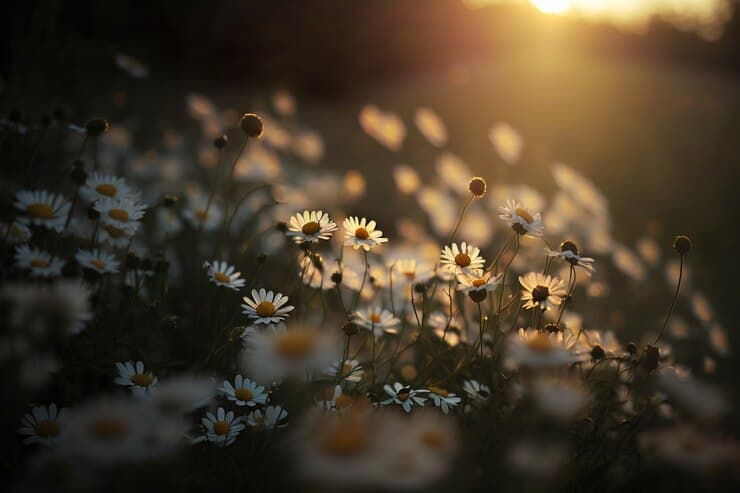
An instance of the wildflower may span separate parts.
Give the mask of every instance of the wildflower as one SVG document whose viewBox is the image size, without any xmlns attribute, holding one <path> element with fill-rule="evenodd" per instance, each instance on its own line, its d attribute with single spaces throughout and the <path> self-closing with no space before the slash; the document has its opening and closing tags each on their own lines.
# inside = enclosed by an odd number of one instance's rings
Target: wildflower
<svg viewBox="0 0 740 493">
<path fill-rule="evenodd" d="M 238 406 L 245 406 L 252 407 L 266 403 L 268 398 L 267 394 L 264 387 L 259 385 L 237 373 L 233 384 L 227 379 L 219 389 L 226 396 L 229 401 L 233 401 Z"/>
<path fill-rule="evenodd" d="M 449 413 L 450 408 L 455 407 L 463 400 L 455 394 L 448 391 L 440 387 L 434 386 L 429 386 L 429 396 L 433 401 L 435 406 L 439 407 L 445 415 Z"/>
<path fill-rule="evenodd" d="M 66 411 L 64 408 L 58 409 L 55 403 L 52 403 L 47 406 L 34 406 L 29 413 L 25 414 L 21 421 L 22 426 L 18 429 L 18 433 L 26 436 L 23 443 L 27 444 L 40 443 L 47 446 L 53 445 L 60 439 L 63 428 L 63 421 Z"/>
<path fill-rule="evenodd" d="M 5 285 L 0 293 L 1 297 L 11 301 L 10 325 L 14 327 L 23 327 L 25 331 L 36 336 L 41 336 L 48 329 L 54 328 L 68 334 L 76 334 L 83 330 L 86 322 L 93 317 L 89 300 L 91 295 L 89 289 L 76 280 L 62 280 L 49 285 L 11 284 Z"/>
<path fill-rule="evenodd" d="M 37 225 L 60 232 L 63 230 L 70 210 L 71 204 L 60 195 L 50 193 L 44 190 L 37 190 L 33 191 L 25 190 L 21 190 L 16 193 L 14 206 L 25 214 L 19 217 L 18 221 L 23 224 Z"/>
<path fill-rule="evenodd" d="M 382 237 L 383 231 L 375 229 L 377 223 L 373 220 L 368 222 L 364 217 L 360 219 L 356 216 L 346 218 L 343 223 L 345 230 L 345 246 L 351 246 L 356 250 L 362 247 L 365 251 L 369 251 L 373 247 L 388 242 L 387 238 Z"/>
<path fill-rule="evenodd" d="M 0 236 L 3 240 L 12 245 L 16 244 L 25 243 L 30 240 L 32 235 L 31 231 L 27 226 L 16 220 L 9 223 L 0 223 Z"/>
<path fill-rule="evenodd" d="M 142 395 L 151 391 L 157 383 L 157 377 L 150 372 L 145 372 L 144 364 L 141 360 L 136 362 L 128 361 L 124 363 L 118 362 L 116 364 L 118 375 L 115 380 L 116 384 L 126 387 L 129 387 L 134 395 Z"/>
<path fill-rule="evenodd" d="M 567 294 L 564 282 L 556 277 L 546 276 L 540 273 L 531 272 L 527 274 L 519 277 L 519 281 L 523 288 L 521 299 L 526 302 L 523 306 L 525 309 L 538 308 L 543 311 L 548 310 L 556 306 L 561 304 L 562 300 Z"/>
<path fill-rule="evenodd" d="M 484 402 L 488 400 L 491 394 L 490 389 L 486 384 L 482 384 L 475 380 L 466 380 L 463 385 L 463 389 L 465 393 L 472 401 L 476 403 L 480 403 Z"/>
<path fill-rule="evenodd" d="M 135 202 L 138 198 L 138 194 L 133 192 L 124 178 L 98 172 L 92 172 L 88 178 L 84 186 L 81 187 L 79 193 L 86 201 L 91 203 L 97 200 L 115 199 Z"/>
<path fill-rule="evenodd" d="M 100 221 L 104 224 L 126 232 L 130 234 L 134 233 L 139 227 L 139 220 L 145 215 L 146 205 L 139 202 L 133 202 L 124 199 L 110 198 L 102 198 L 97 200 L 93 206 L 95 210 L 100 213 Z"/>
<path fill-rule="evenodd" d="M 249 137 L 258 138 L 262 135 L 263 131 L 263 124 L 261 119 L 258 115 L 251 113 L 245 113 L 241 119 L 240 125 L 245 134 Z"/>
<path fill-rule="evenodd" d="M 533 213 L 518 202 L 508 199 L 506 205 L 500 208 L 500 212 L 499 217 L 509 224 L 514 231 L 520 236 L 537 237 L 542 237 L 544 230 L 544 225 L 542 221 L 540 213 Z"/>
<path fill-rule="evenodd" d="M 65 263 L 63 260 L 37 248 L 23 244 L 16 247 L 15 264 L 19 269 L 30 269 L 32 277 L 42 277 L 46 278 L 59 276 Z"/>
<path fill-rule="evenodd" d="M 399 382 L 395 382 L 392 388 L 389 384 L 384 385 L 384 391 L 391 397 L 381 402 L 382 405 L 397 404 L 401 406 L 406 413 L 410 413 L 412 407 L 415 405 L 423 407 L 427 398 L 422 396 L 430 391 L 422 389 L 415 390 L 405 386 Z"/>
<path fill-rule="evenodd" d="M 235 272 L 235 267 L 227 263 L 227 262 L 215 260 L 211 262 L 205 261 L 202 267 L 206 269 L 210 281 L 218 286 L 222 286 L 237 291 L 245 285 L 245 280 L 240 278 L 241 272 Z"/>
<path fill-rule="evenodd" d="M 448 136 L 446 127 L 439 115 L 429 108 L 421 107 L 416 110 L 414 117 L 414 123 L 419 131 L 430 143 L 436 147 L 442 147 L 447 141 Z"/>
<path fill-rule="evenodd" d="M 484 272 L 481 268 L 467 273 L 460 273 L 457 277 L 459 283 L 457 289 L 467 294 L 474 302 L 478 303 L 485 300 L 488 292 L 493 291 L 500 285 L 502 274 L 494 275 L 490 271 Z"/>
<path fill-rule="evenodd" d="M 217 230 L 221 225 L 224 213 L 222 207 L 214 200 L 209 205 L 206 198 L 198 196 L 192 199 L 188 202 L 188 206 L 183 211 L 183 217 L 189 224 L 195 228 L 199 228 L 206 232 L 211 232 Z"/>
<path fill-rule="evenodd" d="M 111 254 L 96 249 L 94 250 L 79 250 L 75 257 L 76 260 L 82 267 L 93 270 L 100 274 L 104 274 L 109 273 L 113 274 L 118 272 L 119 262 L 115 260 L 115 256 Z"/>
<path fill-rule="evenodd" d="M 336 378 L 345 382 L 356 383 L 360 382 L 363 376 L 364 372 L 363 368 L 356 359 L 348 359 L 346 360 L 336 360 L 331 366 L 325 370 L 324 374 L 333 378 Z"/>
<path fill-rule="evenodd" d="M 242 298 L 245 303 L 241 305 L 243 309 L 242 313 L 246 314 L 249 318 L 254 319 L 252 323 L 259 324 L 265 324 L 278 323 L 284 320 L 288 317 L 288 313 L 295 308 L 290 305 L 284 305 L 288 302 L 288 297 L 280 293 L 273 293 L 262 288 L 258 291 L 254 288 L 251 293 L 251 298 L 246 296 Z"/>
<path fill-rule="evenodd" d="M 311 242 L 316 242 L 320 239 L 328 240 L 333 232 L 337 229 L 337 224 L 330 220 L 329 215 L 321 210 L 315 211 L 310 211 L 306 210 L 302 213 L 296 214 L 290 218 L 288 230 L 286 234 L 292 237 L 296 243 Z"/>
<path fill-rule="evenodd" d="M 397 260 L 394 264 L 394 271 L 401 275 L 400 279 L 404 282 L 412 284 L 421 283 L 425 283 L 434 276 L 434 272 L 431 267 L 417 263 L 416 259 L 412 258 L 408 259 Z"/>
<path fill-rule="evenodd" d="M 545 248 L 547 256 L 552 257 L 558 257 L 564 260 L 575 268 L 579 268 L 586 272 L 590 276 L 594 271 L 593 262 L 594 264 L 594 258 L 580 256 L 577 246 L 574 242 L 565 240 L 560 244 L 560 251 Z"/>
<path fill-rule="evenodd" d="M 682 255 L 688 253 L 691 249 L 691 240 L 686 236 L 680 235 L 682 236 L 676 236 L 673 243 L 673 247 L 675 251 Z"/>
<path fill-rule="evenodd" d="M 658 371 L 657 378 L 659 387 L 667 393 L 672 400 L 693 415 L 701 419 L 716 419 L 727 413 L 729 406 L 727 399 L 718 389 L 693 377 L 686 372 L 672 367 L 665 367 Z"/>
<path fill-rule="evenodd" d="M 563 366 L 581 359 L 578 355 L 570 350 L 569 341 L 565 339 L 562 332 L 548 333 L 530 329 L 520 329 L 518 333 L 513 333 L 508 336 L 507 366 L 512 367 L 522 366 L 531 367 L 554 367 Z"/>
<path fill-rule="evenodd" d="M 485 259 L 481 257 L 479 248 L 469 245 L 463 241 L 458 248 L 458 243 L 454 243 L 450 246 L 445 246 L 441 254 L 441 267 L 445 270 L 456 274 L 467 273 L 471 273 L 484 267 Z"/>
<path fill-rule="evenodd" d="M 206 440 L 214 443 L 220 446 L 225 447 L 234 443 L 240 432 L 246 428 L 243 417 L 236 417 L 233 411 L 226 412 L 223 407 L 218 407 L 215 416 L 212 412 L 207 412 L 205 417 L 203 417 L 201 421 Z"/>
<path fill-rule="evenodd" d="M 353 403 L 353 399 L 348 395 L 344 394 L 341 385 L 336 384 L 321 391 L 317 397 L 316 402 L 317 407 L 326 413 L 333 413 L 342 412 L 352 407 Z"/>
<path fill-rule="evenodd" d="M 354 321 L 360 326 L 372 331 L 377 337 L 384 333 L 393 334 L 397 333 L 397 328 L 400 323 L 400 319 L 396 318 L 390 311 L 376 307 L 361 309 L 356 311 L 354 317 Z"/>
<path fill-rule="evenodd" d="M 570 379 L 562 379 L 550 377 L 540 377 L 533 383 L 532 390 L 535 400 L 542 411 L 553 418 L 560 420 L 567 420 L 573 417 L 584 408 L 588 400 L 588 394 L 578 380 Z"/>
<path fill-rule="evenodd" d="M 407 130 L 403 121 L 398 115 L 390 112 L 384 112 L 374 105 L 366 105 L 361 110 L 359 114 L 359 122 L 365 132 L 381 144 L 392 151 L 396 151 L 400 150 L 406 135 Z"/>
<path fill-rule="evenodd" d="M 267 406 L 264 410 L 256 409 L 252 411 L 247 415 L 246 420 L 247 425 L 257 430 L 271 430 L 275 428 L 282 428 L 287 426 L 286 420 L 288 415 L 288 412 L 280 406 Z"/>
<path fill-rule="evenodd" d="M 161 382 L 147 394 L 154 408 L 163 414 L 182 415 L 209 404 L 216 395 L 216 385 L 213 379 L 194 375 L 178 375 Z"/>
<path fill-rule="evenodd" d="M 481 198 L 485 195 L 487 187 L 486 181 L 480 177 L 472 177 L 468 185 L 468 189 L 473 196 L 477 198 Z"/>
<path fill-rule="evenodd" d="M 523 140 L 521 136 L 513 127 L 506 123 L 498 123 L 489 132 L 489 139 L 502 160 L 509 165 L 515 165 L 519 160 L 521 155 L 523 144 Z"/>
<path fill-rule="evenodd" d="M 393 168 L 393 176 L 396 186 L 401 193 L 405 195 L 410 195 L 416 192 L 421 187 L 421 180 L 415 169 L 405 164 L 399 164 Z"/>
</svg>

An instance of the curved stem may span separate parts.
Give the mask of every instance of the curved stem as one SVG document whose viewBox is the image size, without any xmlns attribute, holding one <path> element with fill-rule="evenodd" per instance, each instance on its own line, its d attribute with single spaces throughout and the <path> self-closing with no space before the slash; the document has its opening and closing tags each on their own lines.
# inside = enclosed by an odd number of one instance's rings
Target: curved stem
<svg viewBox="0 0 740 493">
<path fill-rule="evenodd" d="M 676 288 L 671 302 L 670 307 L 663 325 L 657 337 L 654 342 L 654 344 L 657 344 L 663 335 L 664 331 L 668 324 L 675 306 L 679 292 L 682 280 L 684 259 L 684 254 L 680 254 L 680 259 L 679 276 L 677 282 Z"/>
<path fill-rule="evenodd" d="M 465 213 L 468 207 L 475 197 L 472 194 L 469 199 L 465 203 L 462 208 L 458 219 L 456 224 L 447 242 L 448 245 L 451 244 L 462 222 Z"/>
</svg>

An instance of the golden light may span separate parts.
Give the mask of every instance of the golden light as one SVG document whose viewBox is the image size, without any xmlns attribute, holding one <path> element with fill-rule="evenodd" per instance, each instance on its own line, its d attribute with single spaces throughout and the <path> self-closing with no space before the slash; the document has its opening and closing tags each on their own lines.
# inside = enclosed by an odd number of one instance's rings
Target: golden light
<svg viewBox="0 0 740 493">
<path fill-rule="evenodd" d="M 564 13 L 573 6 L 572 5 L 571 0 L 530 0 L 531 2 L 536 8 L 545 13 L 557 14 Z"/>
</svg>

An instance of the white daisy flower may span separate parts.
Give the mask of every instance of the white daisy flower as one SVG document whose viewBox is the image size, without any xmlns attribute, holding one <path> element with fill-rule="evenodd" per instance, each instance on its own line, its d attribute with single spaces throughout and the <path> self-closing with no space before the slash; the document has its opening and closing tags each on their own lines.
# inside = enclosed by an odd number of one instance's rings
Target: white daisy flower
<svg viewBox="0 0 740 493">
<path fill-rule="evenodd" d="M 218 407 L 215 416 L 212 412 L 207 412 L 205 417 L 202 418 L 201 422 L 203 427 L 206 440 L 217 444 L 223 447 L 233 444 L 240 433 L 247 426 L 243 423 L 244 417 L 236 417 L 233 411 L 226 412 L 223 407 Z"/>
<path fill-rule="evenodd" d="M 50 193 L 44 190 L 21 190 L 16 193 L 14 206 L 25 214 L 18 218 L 20 223 L 42 226 L 60 232 L 63 230 L 70 210 L 71 204 L 60 195 Z"/>
<path fill-rule="evenodd" d="M 445 415 L 449 413 L 450 408 L 455 407 L 463 400 L 454 393 L 450 393 L 441 387 L 431 386 L 429 388 L 429 396 L 433 401 L 435 406 L 439 407 Z"/>
<path fill-rule="evenodd" d="M 138 194 L 132 192 L 131 188 L 127 185 L 126 179 L 103 173 L 94 171 L 89 174 L 85 185 L 80 188 L 79 192 L 82 198 L 91 203 L 101 199 L 114 199 L 127 200 L 133 203 L 138 198 Z"/>
<path fill-rule="evenodd" d="M 258 385 L 254 382 L 237 374 L 232 385 L 231 381 L 225 380 L 219 391 L 225 395 L 229 401 L 233 401 L 238 406 L 244 406 L 253 407 L 267 402 L 268 396 L 265 391 L 265 387 Z"/>
<path fill-rule="evenodd" d="M 115 260 L 115 255 L 96 249 L 91 251 L 87 250 L 79 250 L 75 257 L 76 260 L 82 267 L 93 270 L 101 274 L 109 273 L 113 274 L 118 272 L 119 262 Z"/>
<path fill-rule="evenodd" d="M 397 260 L 393 265 L 394 267 L 393 272 L 399 274 L 400 280 L 403 282 L 412 284 L 425 283 L 435 275 L 433 268 L 427 265 L 424 265 L 417 263 L 417 259 L 405 259 Z"/>
<path fill-rule="evenodd" d="M 245 285 L 245 280 L 240 278 L 241 276 L 241 272 L 235 271 L 235 267 L 230 265 L 224 261 L 217 261 L 215 260 L 211 262 L 206 261 L 203 265 L 203 268 L 207 269 L 209 280 L 218 286 L 226 287 L 237 291 Z"/>
<path fill-rule="evenodd" d="M 352 359 L 345 360 L 338 360 L 331 365 L 324 373 L 326 375 L 346 382 L 355 383 L 360 382 L 364 374 L 364 371 L 358 360 Z M 340 365 L 341 367 L 341 373 L 340 370 Z"/>
<path fill-rule="evenodd" d="M 15 263 L 16 267 L 23 269 L 30 269 L 32 277 L 42 277 L 46 278 L 59 276 L 65 263 L 63 259 L 53 256 L 49 253 L 22 243 L 16 248 Z"/>
<path fill-rule="evenodd" d="M 409 413 L 414 405 L 421 406 L 423 407 L 427 399 L 427 398 L 422 396 L 430 391 L 421 389 L 412 389 L 403 385 L 399 382 L 395 382 L 392 388 L 389 384 L 384 385 L 384 391 L 391 397 L 381 402 L 382 405 L 399 404 L 407 414 Z"/>
<path fill-rule="evenodd" d="M 130 228 L 124 229 L 119 228 L 111 224 L 102 224 L 99 226 L 98 233 L 100 242 L 105 243 L 115 248 L 126 248 L 130 245 L 132 238 L 135 233 L 135 229 Z"/>
<path fill-rule="evenodd" d="M 521 300 L 526 302 L 523 306 L 525 309 L 538 308 L 544 311 L 548 310 L 560 304 L 567 293 L 564 281 L 561 280 L 556 277 L 546 276 L 537 272 L 531 272 L 525 275 L 519 276 L 519 281 L 523 288 Z"/>
<path fill-rule="evenodd" d="M 348 395 L 344 394 L 341 385 L 338 384 L 327 388 L 324 391 L 320 392 L 315 401 L 316 406 L 325 413 L 335 413 L 350 409 L 353 403 L 353 399 Z"/>
<path fill-rule="evenodd" d="M 362 327 L 372 331 L 376 337 L 384 333 L 391 334 L 395 334 L 399 331 L 397 328 L 401 321 L 389 311 L 376 306 L 362 309 L 356 311 L 353 318 L 356 323 Z"/>
<path fill-rule="evenodd" d="M 351 246 L 356 250 L 362 247 L 365 251 L 369 251 L 373 247 L 388 242 L 387 238 L 382 237 L 382 231 L 375 229 L 377 223 L 373 220 L 367 221 L 364 217 L 360 219 L 356 216 L 345 218 L 343 224 L 345 231 L 345 246 Z"/>
<path fill-rule="evenodd" d="M 89 300 L 91 295 L 91 291 L 77 280 L 59 280 L 50 285 L 10 284 L 5 285 L 0 292 L 0 297 L 11 301 L 10 326 L 17 328 L 23 328 L 26 333 L 38 336 L 45 334 L 48 329 L 58 330 L 68 334 L 76 334 L 84 329 L 86 321 L 92 319 L 93 315 Z"/>
<path fill-rule="evenodd" d="M 532 367 L 561 367 L 580 360 L 582 358 L 570 350 L 570 343 L 563 337 L 563 332 L 549 333 L 532 329 L 520 329 L 517 333 L 513 333 L 508 336 L 507 347 L 507 366 L 515 368 L 519 366 Z"/>
<path fill-rule="evenodd" d="M 332 233 L 337 230 L 337 224 L 330 220 L 328 214 L 320 210 L 316 211 L 310 211 L 306 210 L 302 213 L 296 214 L 290 218 L 287 235 L 293 238 L 296 243 L 311 242 L 318 242 L 319 239 L 327 240 L 331 238 Z"/>
<path fill-rule="evenodd" d="M 470 273 L 475 271 L 484 267 L 485 259 L 481 257 L 479 248 L 469 245 L 465 242 L 462 242 L 459 247 L 456 242 L 449 246 L 445 246 L 441 253 L 441 266 L 443 270 L 457 274 L 462 273 Z"/>
<path fill-rule="evenodd" d="M 147 394 L 154 408 L 162 413 L 172 415 L 184 415 L 209 404 L 216 395 L 217 391 L 215 381 L 211 378 L 193 375 L 178 375 L 161 382 Z"/>
<path fill-rule="evenodd" d="M 558 378 L 547 376 L 543 376 L 536 379 L 532 386 L 532 392 L 535 400 L 538 406 L 544 413 L 553 418 L 558 420 L 565 421 L 574 417 L 586 406 L 589 397 L 587 391 L 578 379 L 572 379 Z"/>
<path fill-rule="evenodd" d="M 507 200 L 507 204 L 500 208 L 500 212 L 499 217 L 509 224 L 514 231 L 520 236 L 525 235 L 531 237 L 541 237 L 544 232 L 544 225 L 540 213 L 533 213 L 518 202 L 517 201 Z"/>
<path fill-rule="evenodd" d="M 560 251 L 545 249 L 547 256 L 554 257 L 559 257 L 567 262 L 575 268 L 580 268 L 590 276 L 595 270 L 592 264 L 596 261 L 593 258 L 580 256 L 578 249 L 575 243 L 571 241 L 563 241 L 560 246 Z"/>
<path fill-rule="evenodd" d="M 488 400 L 491 394 L 490 388 L 486 385 L 482 384 L 475 380 L 466 380 L 463 385 L 463 389 L 465 393 L 473 402 L 480 403 L 484 402 Z"/>
<path fill-rule="evenodd" d="M 100 213 L 100 220 L 103 225 L 108 225 L 131 234 L 136 232 L 146 211 L 146 205 L 139 202 L 132 202 L 128 200 L 113 198 L 100 198 L 94 203 L 93 208 Z"/>
<path fill-rule="evenodd" d="M 500 285 L 502 276 L 501 274 L 495 275 L 490 271 L 484 272 L 481 268 L 467 273 L 462 273 L 457 275 L 458 283 L 457 289 L 467 294 L 474 302 L 478 303 L 486 299 L 488 292 L 493 291 Z"/>
<path fill-rule="evenodd" d="M 4 241 L 12 245 L 28 242 L 31 238 L 32 234 L 30 229 L 25 225 L 18 221 L 14 221 L 10 223 L 0 223 L 0 235 Z"/>
<path fill-rule="evenodd" d="M 141 360 L 136 362 L 128 361 L 124 363 L 116 362 L 116 366 L 118 371 L 118 376 L 114 380 L 116 384 L 126 387 L 129 387 L 134 395 L 142 395 L 151 391 L 156 385 L 158 381 L 157 377 L 151 372 L 145 372 L 144 364 Z"/>
<path fill-rule="evenodd" d="M 290 305 L 284 305 L 288 302 L 288 297 L 280 293 L 273 293 L 262 288 L 258 291 L 254 288 L 251 293 L 252 297 L 243 297 L 244 304 L 241 305 L 243 309 L 242 313 L 254 320 L 253 324 L 267 324 L 278 323 L 288 318 L 288 313 L 292 311 L 294 307 Z"/>
<path fill-rule="evenodd" d="M 22 426 L 18 429 L 18 433 L 25 435 L 24 444 L 40 443 L 47 446 L 55 444 L 60 438 L 63 427 L 62 421 L 66 411 L 64 408 L 58 409 L 55 403 L 52 403 L 47 406 L 34 406 L 29 413 L 25 414 L 21 421 Z"/>
<path fill-rule="evenodd" d="M 283 428 L 287 426 L 286 420 L 288 415 L 288 412 L 280 406 L 268 406 L 263 410 L 257 409 L 252 411 L 247 415 L 246 420 L 247 425 L 257 430 L 270 430 L 276 428 Z"/>
<path fill-rule="evenodd" d="M 197 197 L 190 200 L 187 207 L 183 211 L 183 217 L 189 224 L 195 228 L 200 228 L 206 232 L 211 232 L 217 230 L 221 225 L 223 218 L 224 212 L 222 208 L 214 199 L 207 208 L 207 199 L 203 197 Z"/>
</svg>

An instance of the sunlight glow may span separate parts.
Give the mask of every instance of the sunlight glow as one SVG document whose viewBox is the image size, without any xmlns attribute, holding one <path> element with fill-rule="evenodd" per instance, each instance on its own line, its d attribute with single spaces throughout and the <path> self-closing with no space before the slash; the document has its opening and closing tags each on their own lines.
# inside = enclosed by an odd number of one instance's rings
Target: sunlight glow
<svg viewBox="0 0 740 493">
<path fill-rule="evenodd" d="M 570 0 L 531 0 L 531 3 L 541 11 L 545 13 L 551 13 L 556 14 L 565 13 L 572 5 Z"/>
</svg>

